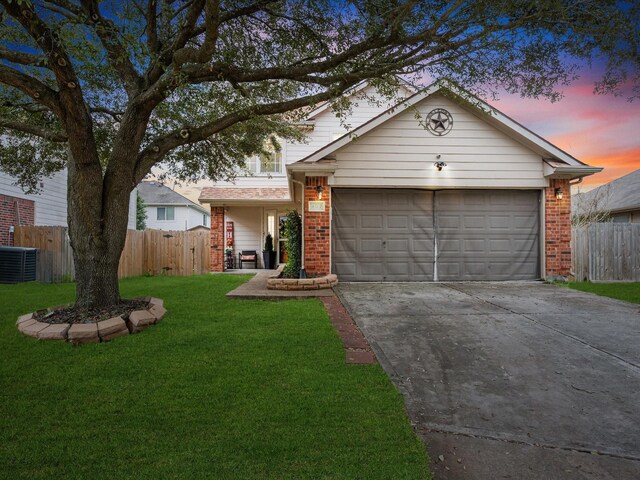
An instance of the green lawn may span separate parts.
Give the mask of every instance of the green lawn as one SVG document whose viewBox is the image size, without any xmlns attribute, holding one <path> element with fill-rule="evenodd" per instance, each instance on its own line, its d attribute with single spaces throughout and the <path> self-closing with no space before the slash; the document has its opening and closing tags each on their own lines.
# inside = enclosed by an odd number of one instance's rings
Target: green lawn
<svg viewBox="0 0 640 480">
<path fill-rule="evenodd" d="M 74 285 L 0 285 L 0 477 L 10 479 L 126 479 L 300 479 L 304 478 L 429 479 L 425 446 L 415 436 L 406 417 L 401 397 L 379 366 L 345 365 L 342 346 L 319 300 L 273 302 L 228 300 L 223 295 L 248 278 L 235 276 L 182 277 L 133 278 L 121 282 L 123 296 L 153 295 L 164 299 L 168 313 L 163 322 L 139 334 L 105 343 L 75 347 L 65 343 L 42 342 L 20 335 L 14 325 L 18 315 L 49 306 L 72 301 Z"/>
<path fill-rule="evenodd" d="M 630 283 L 601 283 L 578 282 L 574 283 L 568 283 L 567 286 L 574 289 L 599 295 L 627 301 L 640 304 L 640 282 Z"/>
</svg>

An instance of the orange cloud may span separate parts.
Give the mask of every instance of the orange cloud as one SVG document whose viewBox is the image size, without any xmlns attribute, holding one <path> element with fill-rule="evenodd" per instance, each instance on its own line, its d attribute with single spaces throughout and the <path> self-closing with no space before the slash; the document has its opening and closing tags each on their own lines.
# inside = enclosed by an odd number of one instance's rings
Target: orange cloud
<svg viewBox="0 0 640 480">
<path fill-rule="evenodd" d="M 584 185 L 597 185 L 604 184 L 634 171 L 640 168 L 640 147 L 636 147 L 628 150 L 622 151 L 609 155 L 596 155 L 592 157 L 586 157 L 582 160 L 591 165 L 605 167 L 602 172 L 585 178 Z"/>
</svg>

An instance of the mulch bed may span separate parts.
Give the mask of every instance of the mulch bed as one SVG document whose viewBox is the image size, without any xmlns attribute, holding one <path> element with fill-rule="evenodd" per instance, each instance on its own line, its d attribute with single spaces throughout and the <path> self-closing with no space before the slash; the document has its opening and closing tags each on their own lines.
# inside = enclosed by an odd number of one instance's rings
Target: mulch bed
<svg viewBox="0 0 640 480">
<path fill-rule="evenodd" d="M 39 322 L 54 324 L 86 324 L 95 323 L 115 317 L 120 316 L 126 321 L 129 315 L 133 311 L 146 309 L 150 305 L 148 301 L 140 299 L 135 299 L 131 300 L 123 300 L 117 305 L 107 308 L 86 310 L 68 306 L 35 312 L 37 313 L 36 318 Z"/>
</svg>

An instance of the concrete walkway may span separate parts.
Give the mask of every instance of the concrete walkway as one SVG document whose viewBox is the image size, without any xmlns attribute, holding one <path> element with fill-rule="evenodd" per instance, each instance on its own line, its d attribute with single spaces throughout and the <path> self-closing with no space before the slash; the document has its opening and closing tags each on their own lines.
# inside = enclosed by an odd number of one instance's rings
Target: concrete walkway
<svg viewBox="0 0 640 480">
<path fill-rule="evenodd" d="M 267 281 L 270 276 L 275 274 L 277 270 L 237 269 L 221 273 L 222 275 L 233 274 L 254 274 L 254 277 L 237 288 L 226 294 L 226 298 L 247 299 L 267 299 L 276 300 L 306 298 L 319 297 L 331 297 L 335 295 L 332 289 L 298 291 L 272 290 L 267 289 Z"/>
<path fill-rule="evenodd" d="M 435 480 L 500 479 L 536 480 L 543 479 L 640 479 L 640 306 L 537 282 L 504 283 L 410 284 L 338 284 L 337 292 L 370 343 L 378 359 L 403 394 L 412 423 L 427 444 Z"/>
</svg>

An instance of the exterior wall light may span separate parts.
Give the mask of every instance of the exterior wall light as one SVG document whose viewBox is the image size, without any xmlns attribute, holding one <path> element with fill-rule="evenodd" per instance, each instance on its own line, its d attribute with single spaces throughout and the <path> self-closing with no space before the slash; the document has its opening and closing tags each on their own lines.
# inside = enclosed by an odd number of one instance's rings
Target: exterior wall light
<svg viewBox="0 0 640 480">
<path fill-rule="evenodd" d="M 438 161 L 434 163 L 434 165 L 437 169 L 438 171 L 442 171 L 443 168 L 447 166 L 448 165 L 444 162 L 442 161 Z"/>
<path fill-rule="evenodd" d="M 317 196 L 318 200 L 321 200 L 323 195 L 324 187 L 320 185 L 319 184 L 316 188 Z"/>
<path fill-rule="evenodd" d="M 555 195 L 556 199 L 561 200 L 562 200 L 563 196 L 563 190 L 560 188 L 555 188 Z"/>
</svg>

